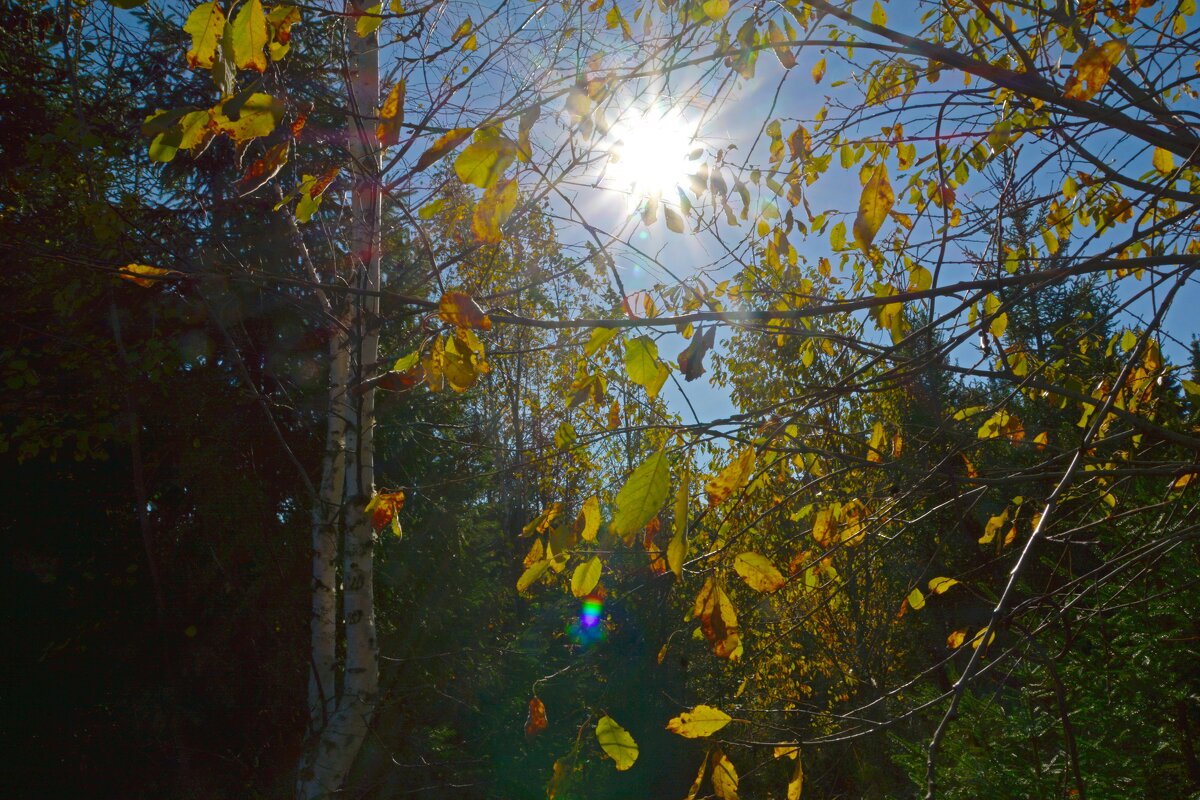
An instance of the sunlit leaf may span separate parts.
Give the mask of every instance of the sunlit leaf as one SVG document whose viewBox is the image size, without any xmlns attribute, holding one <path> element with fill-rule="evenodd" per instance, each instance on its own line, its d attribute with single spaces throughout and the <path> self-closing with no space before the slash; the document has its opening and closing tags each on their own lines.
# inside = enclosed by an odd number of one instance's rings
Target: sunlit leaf
<svg viewBox="0 0 1200 800">
<path fill-rule="evenodd" d="M 402 491 L 386 493 L 378 493 L 373 496 L 365 508 L 365 513 L 371 514 L 371 523 L 374 530 L 378 532 L 390 525 L 398 536 L 401 532 L 397 514 L 405 506 L 406 494 Z"/>
<path fill-rule="evenodd" d="M 406 85 L 405 80 L 401 79 L 392 87 L 380 111 L 377 127 L 377 137 L 381 147 L 388 148 L 398 143 L 401 129 L 404 121 L 404 108 L 406 96 Z"/>
<path fill-rule="evenodd" d="M 455 290 L 451 290 L 444 293 L 439 302 L 438 309 L 438 316 L 446 322 L 459 328 L 477 329 L 487 331 L 492 330 L 492 321 L 474 299 L 467 293 Z"/>
<path fill-rule="evenodd" d="M 455 128 L 442 135 L 421 155 L 413 168 L 414 172 L 421 172 L 447 155 L 472 134 L 474 128 Z"/>
<path fill-rule="evenodd" d="M 706 483 L 705 488 L 706 495 L 710 506 L 716 506 L 723 502 L 735 492 L 747 484 L 754 471 L 756 455 L 753 447 L 745 447 L 740 454 L 715 477 Z"/>
<path fill-rule="evenodd" d="M 705 371 L 703 360 L 708 351 L 714 346 L 715 340 L 716 326 L 710 326 L 706 329 L 698 328 L 693 335 L 688 346 L 679 355 L 677 361 L 686 381 L 690 382 L 702 376 Z"/>
<path fill-rule="evenodd" d="M 937 595 L 943 594 L 951 588 L 959 583 L 956 579 L 945 577 L 935 577 L 928 582 L 928 588 Z"/>
<path fill-rule="evenodd" d="M 820 83 L 825 75 L 827 67 L 825 58 L 821 58 L 816 63 L 812 69 L 811 75 L 815 83 Z"/>
<path fill-rule="evenodd" d="M 234 62 L 239 69 L 249 69 L 261 72 L 266 72 L 268 62 L 267 57 L 264 51 L 268 43 L 268 34 L 266 18 L 261 0 L 244 0 L 232 22 L 231 34 Z"/>
<path fill-rule="evenodd" d="M 694 800 L 698 794 L 705 775 L 709 760 L 707 752 L 701 763 L 694 780 L 684 800 Z"/>
<path fill-rule="evenodd" d="M 615 508 L 609 527 L 614 535 L 629 540 L 649 522 L 660 511 L 668 496 L 670 488 L 669 460 L 664 449 L 651 456 L 633 471 L 616 497 Z"/>
<path fill-rule="evenodd" d="M 736 613 L 732 602 L 722 588 L 710 577 L 693 602 L 693 616 L 701 621 L 701 631 L 712 647 L 715 655 L 732 660 L 739 660 L 743 651 Z"/>
<path fill-rule="evenodd" d="M 610 717 L 606 715 L 599 720 L 595 730 L 597 739 L 601 747 L 608 756 L 612 758 L 618 771 L 628 770 L 637 760 L 639 753 L 638 745 L 631 735 Z"/>
<path fill-rule="evenodd" d="M 579 537 L 585 541 L 595 541 L 598 533 L 600 522 L 599 496 L 593 495 L 584 501 L 576 525 Z"/>
<path fill-rule="evenodd" d="M 382 3 L 376 3 L 358 14 L 355 24 L 355 32 L 359 38 L 365 38 L 371 35 L 381 27 L 383 20 L 382 15 Z"/>
<path fill-rule="evenodd" d="M 516 157 L 517 145 L 506 137 L 495 135 L 477 135 L 475 140 L 457 157 L 454 166 L 455 171 L 461 181 L 486 189 L 497 183 L 508 166 Z"/>
<path fill-rule="evenodd" d="M 651 399 L 657 396 L 670 373 L 668 367 L 659 359 L 657 346 L 653 340 L 646 336 L 638 336 L 625 342 L 625 367 L 630 379 L 644 388 Z"/>
<path fill-rule="evenodd" d="M 738 555 L 734 561 L 734 569 L 746 582 L 753 589 L 760 592 L 768 593 L 773 592 L 784 586 L 785 580 L 781 573 L 766 557 L 754 552 L 745 552 Z"/>
<path fill-rule="evenodd" d="M 1126 45 L 1119 41 L 1110 41 L 1102 45 L 1089 47 L 1076 61 L 1071 75 L 1065 87 L 1064 94 L 1067 98 L 1085 101 L 1089 100 L 1101 90 L 1109 79 L 1111 69 L 1121 61 Z"/>
<path fill-rule="evenodd" d="M 243 195 L 252 193 L 270 181 L 279 171 L 287 161 L 289 142 L 284 141 L 270 147 L 263 156 L 255 161 L 248 167 L 239 184 L 239 189 Z"/>
<path fill-rule="evenodd" d="M 864 186 L 860 199 L 858 211 L 853 226 L 855 240 L 864 251 L 868 250 L 894 203 L 894 193 L 889 181 L 886 166 L 881 163 L 875 167 L 871 177 Z"/>
<path fill-rule="evenodd" d="M 550 562 L 547 558 L 536 562 L 527 568 L 520 577 L 516 585 L 517 590 L 522 593 L 526 591 L 531 585 L 543 576 L 550 567 Z"/>
<path fill-rule="evenodd" d="M 192 9 L 182 29 L 191 36 L 191 46 L 186 55 L 188 65 L 193 69 L 209 69 L 213 67 L 216 50 L 226 19 L 218 3 L 218 2 L 203 3 Z"/>
<path fill-rule="evenodd" d="M 707 737 L 725 727 L 732 719 L 729 715 L 714 707 L 706 705 L 697 705 L 692 709 L 670 720 L 666 727 L 668 731 L 686 738 L 698 738 Z"/>
<path fill-rule="evenodd" d="M 685 472 L 681 479 L 674 505 L 674 523 L 673 534 L 667 549 L 667 563 L 669 568 L 675 575 L 677 579 L 682 579 L 682 568 L 687 556 L 688 544 L 689 503 L 690 495 L 690 476 Z"/>
<path fill-rule="evenodd" d="M 704 0 L 702 7 L 705 14 L 712 20 L 720 20 L 728 13 L 730 6 L 729 0 Z"/>
<path fill-rule="evenodd" d="M 738 800 L 737 792 L 739 781 L 738 775 L 732 763 L 722 751 L 716 750 L 712 756 L 711 777 L 714 793 L 722 800 Z"/>
<path fill-rule="evenodd" d="M 272 61 L 280 61 L 290 49 L 291 28 L 301 21 L 301 13 L 298 7 L 287 5 L 275 5 L 267 15 L 267 21 L 269 36 L 268 50 Z"/>
<path fill-rule="evenodd" d="M 119 270 L 120 277 L 144 288 L 149 288 L 157 284 L 161 278 L 171 274 L 172 270 L 136 263 L 130 263 Z"/>
<path fill-rule="evenodd" d="M 577 598 L 583 598 L 592 592 L 598 583 L 602 572 L 602 564 L 598 556 L 593 556 L 592 558 L 576 567 L 571 578 L 571 591 Z"/>
<path fill-rule="evenodd" d="M 514 178 L 493 184 L 486 189 L 482 198 L 475 208 L 472 215 L 471 229 L 478 243 L 489 245 L 499 244 L 503 239 L 503 227 L 515 209 L 519 199 L 517 180 Z"/>
<path fill-rule="evenodd" d="M 784 43 L 789 41 L 780 26 L 772 19 L 768 24 L 768 39 L 773 46 L 775 52 L 781 64 L 784 68 L 789 70 L 796 66 L 796 59 L 790 47 Z"/>
</svg>

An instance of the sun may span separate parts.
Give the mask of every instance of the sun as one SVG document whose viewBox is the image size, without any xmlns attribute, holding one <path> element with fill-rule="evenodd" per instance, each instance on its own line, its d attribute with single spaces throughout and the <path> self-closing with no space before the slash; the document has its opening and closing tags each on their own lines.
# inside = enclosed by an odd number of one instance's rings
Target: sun
<svg viewBox="0 0 1200 800">
<path fill-rule="evenodd" d="M 638 206 L 645 197 L 660 195 L 665 199 L 673 196 L 677 187 L 685 183 L 688 175 L 697 168 L 689 156 L 699 145 L 693 135 L 693 128 L 679 111 L 652 106 L 644 112 L 632 112 L 613 127 L 609 134 L 612 140 L 606 172 L 606 181 L 614 191 L 627 192 L 631 206 Z"/>
</svg>

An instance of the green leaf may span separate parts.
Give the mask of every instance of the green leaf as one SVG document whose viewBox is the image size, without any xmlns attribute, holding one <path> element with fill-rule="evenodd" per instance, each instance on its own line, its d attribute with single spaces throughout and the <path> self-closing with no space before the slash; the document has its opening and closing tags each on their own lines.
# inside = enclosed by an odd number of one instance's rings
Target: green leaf
<svg viewBox="0 0 1200 800">
<path fill-rule="evenodd" d="M 598 583 L 602 572 L 602 565 L 598 556 L 593 556 L 590 560 L 577 566 L 573 573 L 571 581 L 571 590 L 575 597 L 582 598 L 591 593 Z"/>
<path fill-rule="evenodd" d="M 382 13 L 382 3 L 378 3 L 368 8 L 359 15 L 355 24 L 355 30 L 358 37 L 365 38 L 369 36 L 379 29 L 383 22 Z"/>
<path fill-rule="evenodd" d="M 669 375 L 670 369 L 658 357 L 657 345 L 646 336 L 640 336 L 626 342 L 625 349 L 625 364 L 627 373 L 633 382 L 645 388 L 650 398 L 655 398 Z"/>
<path fill-rule="evenodd" d="M 261 0 L 245 0 L 232 22 L 232 42 L 234 62 L 239 69 L 250 69 L 265 73 L 268 62 L 264 49 L 269 41 L 265 14 Z"/>
<path fill-rule="evenodd" d="M 518 592 L 522 593 L 526 591 L 530 586 L 544 575 L 549 568 L 551 563 L 549 559 L 542 559 L 529 566 L 520 577 L 516 585 Z"/>
<path fill-rule="evenodd" d="M 615 535 L 628 540 L 639 531 L 659 512 L 669 495 L 670 483 L 669 460 L 664 450 L 659 450 L 633 471 L 615 499 L 616 508 L 610 523 L 610 529 Z"/>
<path fill-rule="evenodd" d="M 1190 380 L 1181 380 L 1181 386 L 1186 394 L 1192 397 L 1200 397 L 1200 383 L 1197 383 Z"/>
<path fill-rule="evenodd" d="M 507 166 L 516 158 L 517 148 L 515 143 L 505 137 L 497 135 L 477 134 L 474 142 L 462 151 L 456 160 L 454 166 L 455 171 L 461 181 L 486 189 L 497 183 Z"/>
<path fill-rule="evenodd" d="M 606 754 L 613 759 L 618 771 L 628 770 L 636 762 L 639 752 L 638 745 L 631 735 L 610 717 L 606 715 L 599 720 L 595 729 L 598 742 Z"/>
<path fill-rule="evenodd" d="M 594 328 L 588 341 L 584 348 L 584 354 L 588 357 L 593 357 L 599 352 L 616 336 L 618 332 L 616 328 Z"/>
<path fill-rule="evenodd" d="M 192 44 L 186 55 L 188 65 L 193 69 L 211 69 L 214 65 L 216 50 L 226 19 L 218 3 L 214 2 L 204 3 L 192 10 L 182 29 L 191 36 Z"/>
<path fill-rule="evenodd" d="M 682 579 L 682 566 L 686 559 L 688 544 L 687 540 L 688 516 L 688 508 L 690 497 L 690 477 L 686 472 L 681 478 L 681 482 L 677 492 L 674 507 L 674 532 L 667 549 L 667 561 L 669 569 L 674 573 L 677 579 Z"/>
</svg>

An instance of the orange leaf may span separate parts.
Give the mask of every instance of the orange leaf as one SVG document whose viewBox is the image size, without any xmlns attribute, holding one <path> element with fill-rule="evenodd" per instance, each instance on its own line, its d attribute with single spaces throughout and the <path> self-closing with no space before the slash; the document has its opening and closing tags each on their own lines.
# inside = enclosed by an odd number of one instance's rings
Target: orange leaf
<svg viewBox="0 0 1200 800">
<path fill-rule="evenodd" d="M 120 269 L 119 274 L 121 278 L 128 280 L 144 288 L 149 288 L 157 284 L 162 277 L 171 274 L 171 270 L 135 263 L 131 263 Z"/>
<path fill-rule="evenodd" d="M 288 142 L 284 141 L 270 147 L 262 157 L 255 161 L 248 167 L 239 184 L 242 196 L 252 193 L 263 186 L 273 178 L 287 161 L 288 155 Z"/>
<path fill-rule="evenodd" d="M 414 168 L 413 172 L 421 172 L 444 157 L 471 135 L 473 128 L 455 128 L 444 134 L 435 141 L 432 146 L 421 155 Z"/>
<path fill-rule="evenodd" d="M 746 447 L 739 456 L 718 475 L 706 483 L 705 490 L 710 506 L 716 506 L 723 502 L 736 491 L 745 486 L 753 473 L 756 456 L 753 447 Z"/>
<path fill-rule="evenodd" d="M 438 314 L 441 319 L 459 328 L 476 329 L 487 331 L 492 330 L 492 321 L 470 295 L 460 291 L 448 291 L 442 297 L 439 303 Z"/>
<path fill-rule="evenodd" d="M 546 728 L 548 724 L 545 707 L 544 703 L 536 695 L 529 701 L 529 709 L 527 721 L 525 727 L 525 732 L 527 736 L 533 736 Z"/>
<path fill-rule="evenodd" d="M 399 534 L 399 525 L 395 515 L 404 507 L 406 497 L 403 491 L 376 494 L 367 505 L 365 511 L 371 514 L 372 527 L 378 532 L 391 524 L 394 530 Z"/>
</svg>

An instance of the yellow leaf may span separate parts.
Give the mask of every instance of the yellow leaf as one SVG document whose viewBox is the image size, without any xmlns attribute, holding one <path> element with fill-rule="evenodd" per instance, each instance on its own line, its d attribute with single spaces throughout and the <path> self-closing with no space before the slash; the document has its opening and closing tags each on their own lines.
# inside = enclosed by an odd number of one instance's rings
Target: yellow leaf
<svg viewBox="0 0 1200 800">
<path fill-rule="evenodd" d="M 550 566 L 550 561 L 547 559 L 543 559 L 536 562 L 526 569 L 520 577 L 516 585 L 518 592 L 524 593 L 529 587 L 546 573 Z"/>
<path fill-rule="evenodd" d="M 365 38 L 369 36 L 379 29 L 383 22 L 382 13 L 382 3 L 376 3 L 359 14 L 355 24 L 355 30 L 358 37 Z"/>
<path fill-rule="evenodd" d="M 718 505 L 723 502 L 736 491 L 745 486 L 753 473 L 756 457 L 753 447 L 746 447 L 721 473 L 706 483 L 705 490 L 710 507 Z"/>
<path fill-rule="evenodd" d="M 291 27 L 301 22 L 301 16 L 300 9 L 294 6 L 284 5 L 277 5 L 267 14 L 267 22 L 270 39 L 268 49 L 272 61 L 280 61 L 290 49 Z"/>
<path fill-rule="evenodd" d="M 134 263 L 130 263 L 119 270 L 119 276 L 144 288 L 148 288 L 157 284 L 161 278 L 172 273 L 172 270 Z"/>
<path fill-rule="evenodd" d="M 952 649 L 956 649 L 961 646 L 965 641 L 967 632 L 965 629 L 952 632 L 947 638 L 947 646 Z"/>
<path fill-rule="evenodd" d="M 908 606 L 914 610 L 921 610 L 925 605 L 925 598 L 919 588 L 913 588 L 906 599 Z"/>
<path fill-rule="evenodd" d="M 1007 313 L 1003 312 L 994 317 L 989 324 L 989 330 L 994 338 L 1000 338 L 1007 329 L 1008 321 Z"/>
<path fill-rule="evenodd" d="M 1119 63 L 1124 53 L 1125 43 L 1113 40 L 1099 46 L 1091 46 L 1076 61 L 1073 71 L 1066 85 L 1064 94 L 1067 98 L 1085 101 L 1089 100 L 1097 94 L 1108 81 L 1111 69 Z"/>
<path fill-rule="evenodd" d="M 787 786 L 787 800 L 800 800 L 802 794 L 803 782 L 803 765 L 797 748 L 794 752 L 795 763 L 792 775 Z"/>
<path fill-rule="evenodd" d="M 464 182 L 486 189 L 497 183 L 508 166 L 515 158 L 517 151 L 516 144 L 503 136 L 487 134 L 481 135 L 477 133 L 474 142 L 464 149 L 455 161 L 454 168 L 457 175 Z"/>
<path fill-rule="evenodd" d="M 1008 520 L 1009 511 L 1007 509 L 1000 514 L 990 517 L 985 527 L 985 533 L 978 540 L 978 544 L 988 544 L 994 541 L 996 536 L 1003 528 Z"/>
<path fill-rule="evenodd" d="M 987 632 L 987 627 L 980 629 L 974 637 L 971 642 L 973 649 L 977 649 L 982 643 L 983 635 Z M 987 645 L 989 645 L 995 640 L 995 633 L 994 630 L 988 638 Z"/>
<path fill-rule="evenodd" d="M 474 128 L 457 128 L 449 131 L 437 139 L 430 148 L 421 155 L 414 167 L 414 172 L 421 172 L 444 157 L 453 150 L 473 132 Z"/>
<path fill-rule="evenodd" d="M 617 335 L 618 331 L 616 328 L 593 328 L 589 340 L 584 347 L 584 354 L 589 357 L 595 356 L 599 352 Z"/>
<path fill-rule="evenodd" d="M 391 89 L 380 111 L 377 129 L 377 137 L 381 146 L 385 148 L 393 146 L 398 143 L 401 129 L 404 119 L 404 108 L 406 92 L 405 80 L 401 79 Z"/>
<path fill-rule="evenodd" d="M 704 12 L 711 20 L 720 20 L 728 13 L 730 6 L 729 0 L 704 0 L 702 7 Z"/>
<path fill-rule="evenodd" d="M 669 569 L 674 573 L 677 579 L 682 579 L 682 567 L 687 555 L 688 543 L 687 539 L 689 491 L 689 477 L 686 472 L 681 481 L 676 497 L 674 508 L 674 532 L 667 549 L 667 561 Z"/>
<path fill-rule="evenodd" d="M 815 83 L 819 84 L 822 80 L 826 73 L 826 59 L 822 58 L 812 67 L 812 77 Z"/>
<path fill-rule="evenodd" d="M 750 552 L 743 552 L 736 557 L 734 563 L 734 569 L 746 582 L 751 588 L 764 593 L 774 592 L 785 584 L 785 579 L 775 566 L 766 558 L 758 553 Z"/>
<path fill-rule="evenodd" d="M 686 738 L 700 738 L 710 736 L 724 727 L 730 722 L 732 718 L 717 708 L 705 705 L 697 705 L 691 711 L 685 712 L 669 721 L 666 727 L 668 731 Z"/>
<path fill-rule="evenodd" d="M 283 115 L 283 104 L 268 94 L 262 93 L 251 93 L 240 106 L 235 103 L 236 98 L 223 103 L 214 119 L 218 128 L 229 135 L 239 144 L 243 143 L 251 139 L 269 135 L 277 126 Z M 231 119 L 226 112 L 233 109 L 237 110 L 237 119 Z"/>
<path fill-rule="evenodd" d="M 471 229 L 479 243 L 492 245 L 499 244 L 503 239 L 503 226 L 511 216 L 518 202 L 518 189 L 516 177 L 489 186 L 473 211 Z"/>
<path fill-rule="evenodd" d="M 451 37 L 452 42 L 456 42 L 470 35 L 473 29 L 473 23 L 469 15 L 455 30 Z"/>
<path fill-rule="evenodd" d="M 214 1 L 197 6 L 189 15 L 182 29 L 191 36 L 192 44 L 186 55 L 188 65 L 193 69 L 209 69 L 213 68 L 217 44 L 224 28 L 226 19 L 218 3 Z"/>
<path fill-rule="evenodd" d="M 698 793 L 704 778 L 709 759 L 707 752 L 703 759 L 693 783 L 690 788 L 685 800 L 694 800 Z"/>
<path fill-rule="evenodd" d="M 855 240 L 864 251 L 868 250 L 894 203 L 894 193 L 887 176 L 886 166 L 880 163 L 874 169 L 862 192 L 858 211 L 853 227 Z"/>
<path fill-rule="evenodd" d="M 595 729 L 597 740 L 604 751 L 614 762 L 618 771 L 628 770 L 637 760 L 639 753 L 638 745 L 631 735 L 610 717 L 606 715 L 599 720 Z"/>
<path fill-rule="evenodd" d="M 738 775 L 732 763 L 719 749 L 713 754 L 711 774 L 714 793 L 722 800 L 738 800 L 737 790 L 739 780 Z"/>
<path fill-rule="evenodd" d="M 571 581 L 571 591 L 577 598 L 583 598 L 592 592 L 598 583 L 602 572 L 602 565 L 600 559 L 594 555 L 590 560 L 577 566 L 573 573 Z"/>
<path fill-rule="evenodd" d="M 928 586 L 931 591 L 938 595 L 943 594 L 959 582 L 955 579 L 947 577 L 935 577 L 928 582 Z"/>
<path fill-rule="evenodd" d="M 887 24 L 888 18 L 886 13 L 880 2 L 876 0 L 873 5 L 870 18 L 872 24 L 880 26 L 884 26 Z"/>
<path fill-rule="evenodd" d="M 740 659 L 743 651 L 735 608 L 728 596 L 710 577 L 704 585 L 693 603 L 693 618 L 699 618 L 701 623 L 701 632 L 711 645 L 716 656 L 734 661 Z"/>
<path fill-rule="evenodd" d="M 1181 491 L 1187 488 L 1199 473 L 1188 473 L 1177 478 L 1171 485 L 1171 491 Z"/>
<path fill-rule="evenodd" d="M 451 290 L 444 293 L 439 302 L 438 314 L 441 319 L 459 328 L 469 328 L 487 331 L 492 330 L 492 323 L 490 319 L 472 297 L 464 292 Z"/>
<path fill-rule="evenodd" d="M 1162 148 L 1156 147 L 1153 154 L 1152 163 L 1155 169 L 1163 176 L 1168 176 L 1175 171 L 1175 163 L 1173 153 Z"/>
<path fill-rule="evenodd" d="M 787 38 L 782 30 L 773 19 L 768 22 L 768 39 L 773 46 L 776 54 L 784 69 L 789 70 L 797 65 L 796 59 L 790 47 L 785 44 Z"/>
<path fill-rule="evenodd" d="M 235 64 L 240 69 L 250 69 L 265 73 L 268 62 L 264 49 L 269 41 L 265 14 L 261 0 L 245 0 L 232 22 L 231 39 Z"/>
<path fill-rule="evenodd" d="M 594 494 L 584 502 L 576 522 L 576 526 L 579 536 L 585 541 L 596 541 L 600 520 L 599 498 Z"/>
</svg>

